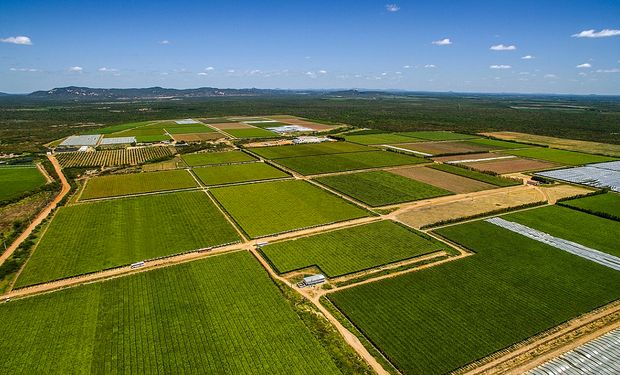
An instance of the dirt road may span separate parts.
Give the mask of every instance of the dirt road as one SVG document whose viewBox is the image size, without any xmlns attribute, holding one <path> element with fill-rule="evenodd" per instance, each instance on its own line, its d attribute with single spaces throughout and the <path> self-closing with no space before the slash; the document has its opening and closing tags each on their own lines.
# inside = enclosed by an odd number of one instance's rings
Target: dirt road
<svg viewBox="0 0 620 375">
<path fill-rule="evenodd" d="M 62 186 L 62 188 L 60 192 L 30 224 L 24 231 L 7 249 L 0 257 L 0 264 L 4 263 L 13 253 L 19 246 L 43 220 L 45 220 L 57 205 L 65 196 L 70 191 L 70 186 L 61 170 L 61 167 L 53 155 L 47 155 L 48 158 L 54 167 L 55 170 L 60 179 Z"/>
</svg>

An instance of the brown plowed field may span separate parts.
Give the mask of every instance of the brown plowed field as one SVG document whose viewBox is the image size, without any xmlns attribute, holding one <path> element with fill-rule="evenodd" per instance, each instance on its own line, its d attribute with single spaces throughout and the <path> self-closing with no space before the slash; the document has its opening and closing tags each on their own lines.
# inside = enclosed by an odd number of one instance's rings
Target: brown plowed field
<svg viewBox="0 0 620 375">
<path fill-rule="evenodd" d="M 213 124 L 208 124 L 213 127 L 221 130 L 230 129 L 240 129 L 253 128 L 253 126 L 241 123 L 217 123 Z"/>
<path fill-rule="evenodd" d="M 177 134 L 173 135 L 174 141 L 197 142 L 204 141 L 213 140 L 221 138 L 224 138 L 224 135 L 218 132 L 210 132 L 206 133 L 182 134 Z"/>
<path fill-rule="evenodd" d="M 432 160 L 442 162 L 450 162 L 464 160 L 470 160 L 481 159 L 501 157 L 506 155 L 487 152 L 485 153 L 481 153 L 469 154 L 459 155 L 441 156 L 432 158 Z"/>
<path fill-rule="evenodd" d="M 479 162 L 462 163 L 467 166 L 482 171 L 489 171 L 501 174 L 539 170 L 555 168 L 560 166 L 559 164 L 537 160 L 518 158 L 511 158 L 509 159 L 504 159 Z"/>
<path fill-rule="evenodd" d="M 464 177 L 434 169 L 423 167 L 405 167 L 392 170 L 390 172 L 419 181 L 448 190 L 458 194 L 463 193 L 467 193 L 484 190 L 492 189 L 496 188 L 496 186 L 489 184 Z"/>
<path fill-rule="evenodd" d="M 458 153 L 465 153 L 482 152 L 490 150 L 492 148 L 461 141 L 455 141 L 453 142 L 439 142 L 417 143 L 408 143 L 398 144 L 398 147 L 420 152 L 428 154 L 435 155 Z"/>
</svg>

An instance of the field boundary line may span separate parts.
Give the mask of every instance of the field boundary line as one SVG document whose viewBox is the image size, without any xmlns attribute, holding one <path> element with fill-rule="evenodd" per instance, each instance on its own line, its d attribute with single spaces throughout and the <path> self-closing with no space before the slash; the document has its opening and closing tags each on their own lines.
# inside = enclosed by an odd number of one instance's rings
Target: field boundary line
<svg viewBox="0 0 620 375">
<path fill-rule="evenodd" d="M 123 195 L 106 197 L 94 198 L 79 200 L 70 205 L 76 205 L 93 203 L 101 201 L 105 201 L 112 200 L 128 198 L 140 197 L 144 196 L 157 195 L 171 194 L 178 193 L 196 191 L 200 191 L 204 188 L 198 187 L 183 188 L 168 190 L 164 190 L 149 192 L 139 193 L 135 193 Z"/>
<path fill-rule="evenodd" d="M 218 209 L 226 219 L 230 223 L 240 236 L 242 243 L 247 243 L 251 237 L 248 235 L 236 221 L 220 203 L 207 189 L 201 190 L 207 195 L 212 202 Z"/>
</svg>

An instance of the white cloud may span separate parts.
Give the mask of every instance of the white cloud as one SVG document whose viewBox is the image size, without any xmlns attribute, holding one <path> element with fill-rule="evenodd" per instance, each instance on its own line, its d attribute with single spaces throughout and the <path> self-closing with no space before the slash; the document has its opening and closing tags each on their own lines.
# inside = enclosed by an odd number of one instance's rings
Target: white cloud
<svg viewBox="0 0 620 375">
<path fill-rule="evenodd" d="M 83 70 L 83 68 L 79 66 L 72 66 L 74 67 L 70 67 L 69 70 L 71 72 L 82 72 Z"/>
<path fill-rule="evenodd" d="M 305 73 L 305 75 L 311 78 L 315 78 L 316 77 L 316 73 L 309 71 Z"/>
<path fill-rule="evenodd" d="M 318 73 L 321 74 L 327 74 L 327 71 L 325 70 L 319 70 Z"/>
<path fill-rule="evenodd" d="M 412 67 L 409 65 L 404 65 L 403 68 L 405 69 L 409 69 Z"/>
<path fill-rule="evenodd" d="M 212 66 L 210 66 L 204 69 L 207 71 L 212 71 L 216 69 Z"/>
<path fill-rule="evenodd" d="M 590 68 L 593 66 L 589 63 L 582 63 L 584 64 L 580 64 L 575 67 L 577 68 Z"/>
<path fill-rule="evenodd" d="M 446 38 L 438 40 L 432 42 L 432 44 L 436 45 L 441 46 L 451 45 L 452 43 L 450 39 L 451 38 Z"/>
<path fill-rule="evenodd" d="M 613 69 L 599 69 L 595 71 L 598 73 L 620 73 L 620 69 L 616 68 L 611 68 Z"/>
<path fill-rule="evenodd" d="M 530 55 L 526 55 L 522 57 L 521 58 L 521 59 L 526 60 L 530 60 L 535 58 L 534 56 Z"/>
<path fill-rule="evenodd" d="M 198 72 L 200 73 L 196 73 L 200 76 L 206 76 L 209 74 L 205 72 Z"/>
<path fill-rule="evenodd" d="M 170 44 L 170 41 L 168 40 L 162 40 L 158 43 L 161 44 L 165 45 Z"/>
<path fill-rule="evenodd" d="M 591 30 L 585 30 L 578 33 L 572 35 L 572 37 L 581 38 L 599 38 L 616 36 L 620 35 L 620 30 L 616 29 L 603 29 L 600 31 L 596 31 L 593 29 L 589 29 Z"/>
<path fill-rule="evenodd" d="M 388 12 L 396 12 L 400 10 L 400 7 L 396 4 L 387 4 L 385 7 Z"/>
<path fill-rule="evenodd" d="M 546 74 L 545 73 L 544 78 L 553 79 L 558 78 L 558 76 L 554 74 Z"/>
<path fill-rule="evenodd" d="M 226 71 L 228 72 L 226 73 L 232 73 L 230 74 L 235 73 L 235 70 L 234 69 L 230 69 Z"/>
<path fill-rule="evenodd" d="M 98 69 L 98 71 L 103 72 L 116 72 L 119 70 L 114 68 L 112 68 L 102 67 Z"/>
<path fill-rule="evenodd" d="M 510 51 L 515 50 L 517 49 L 515 45 L 509 45 L 500 44 L 496 45 L 492 45 L 490 48 L 491 50 L 496 51 Z"/>
<path fill-rule="evenodd" d="M 32 42 L 30 38 L 26 36 L 16 36 L 14 37 L 0 38 L 0 42 L 7 43 L 22 45 L 32 45 Z"/>
<path fill-rule="evenodd" d="M 436 68 L 436 65 L 432 64 L 428 64 L 424 65 L 424 68 Z"/>
<path fill-rule="evenodd" d="M 29 68 L 11 68 L 8 70 L 12 71 L 25 72 L 37 72 L 41 71 L 39 69 Z"/>
<path fill-rule="evenodd" d="M 490 65 L 489 68 L 492 69 L 510 69 L 513 67 L 509 65 Z"/>
</svg>

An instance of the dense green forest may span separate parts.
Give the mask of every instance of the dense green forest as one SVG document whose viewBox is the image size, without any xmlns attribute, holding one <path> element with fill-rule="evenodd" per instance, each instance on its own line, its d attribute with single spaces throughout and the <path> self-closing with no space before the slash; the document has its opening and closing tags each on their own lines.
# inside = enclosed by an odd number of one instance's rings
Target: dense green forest
<svg viewBox="0 0 620 375">
<path fill-rule="evenodd" d="M 61 137 L 99 127 L 127 122 L 157 119 L 238 115 L 290 114 L 320 120 L 393 131 L 426 130 L 453 130 L 461 132 L 471 132 L 509 130 L 545 135 L 620 144 L 620 99 L 615 97 L 525 96 L 432 94 L 336 96 L 324 94 L 303 96 L 217 97 L 207 98 L 154 100 L 147 101 L 75 102 L 30 99 L 26 97 L 8 97 L 0 99 L 0 152 L 42 151 L 45 143 Z"/>
</svg>

